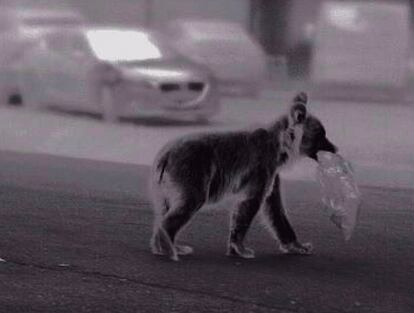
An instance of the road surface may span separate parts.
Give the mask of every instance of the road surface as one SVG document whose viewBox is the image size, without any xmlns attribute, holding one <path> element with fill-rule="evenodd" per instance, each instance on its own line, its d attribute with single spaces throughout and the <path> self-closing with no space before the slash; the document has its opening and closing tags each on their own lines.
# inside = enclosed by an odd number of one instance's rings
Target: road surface
<svg viewBox="0 0 414 313">
<path fill-rule="evenodd" d="M 0 263 L 0 312 L 135 312 L 333 312 L 406 313 L 414 312 L 414 199 L 412 190 L 371 188 L 363 188 L 363 205 L 359 225 L 351 242 L 344 243 L 339 232 L 324 215 L 319 200 L 317 187 L 311 183 L 290 182 L 285 184 L 286 200 L 292 221 L 301 239 L 312 241 L 315 247 L 315 254 L 308 257 L 279 255 L 270 237 L 256 221 L 248 236 L 249 245 L 256 248 L 257 259 L 243 260 L 229 258 L 224 255 L 227 231 L 227 213 L 224 209 L 229 203 L 201 212 L 183 234 L 181 240 L 195 245 L 195 254 L 176 263 L 151 255 L 148 248 L 152 217 L 145 187 L 148 167 L 140 166 L 0 152 L 0 257 L 5 261 Z"/>
</svg>

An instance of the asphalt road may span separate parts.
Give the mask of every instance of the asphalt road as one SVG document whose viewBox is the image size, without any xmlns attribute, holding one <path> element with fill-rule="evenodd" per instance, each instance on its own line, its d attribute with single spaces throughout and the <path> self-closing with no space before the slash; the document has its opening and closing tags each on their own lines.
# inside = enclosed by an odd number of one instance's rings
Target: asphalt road
<svg viewBox="0 0 414 313">
<path fill-rule="evenodd" d="M 407 313 L 414 312 L 414 192 L 410 190 L 363 188 L 363 205 L 359 224 L 354 237 L 349 243 L 344 243 L 339 232 L 322 212 L 316 185 L 310 183 L 290 182 L 285 185 L 287 203 L 292 221 L 301 239 L 314 242 L 315 254 L 307 257 L 280 255 L 270 237 L 257 221 L 248 235 L 248 243 L 256 249 L 257 259 L 243 261 L 224 256 L 228 222 L 226 210 L 213 209 L 200 212 L 182 235 L 181 240 L 193 244 L 196 253 L 176 263 L 149 254 L 148 244 L 152 218 L 145 187 L 148 168 L 117 164 L 0 152 L 0 257 L 6 261 L 0 263 L 0 312 L 192 312 L 362 312 Z M 228 207 L 228 202 L 218 208 Z"/>
</svg>

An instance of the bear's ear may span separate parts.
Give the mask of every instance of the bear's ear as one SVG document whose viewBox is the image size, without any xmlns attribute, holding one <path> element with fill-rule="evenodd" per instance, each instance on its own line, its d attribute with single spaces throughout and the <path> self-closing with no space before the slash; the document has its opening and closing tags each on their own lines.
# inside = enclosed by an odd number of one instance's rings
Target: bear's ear
<svg viewBox="0 0 414 313">
<path fill-rule="evenodd" d="M 304 122 L 307 116 L 307 112 L 306 105 L 308 100 L 308 96 L 305 92 L 301 92 L 295 96 L 290 110 L 290 116 L 291 124 L 296 125 L 296 124 L 300 124 Z"/>
<path fill-rule="evenodd" d="M 306 105 L 308 101 L 308 97 L 306 93 L 305 92 L 301 92 L 299 93 L 295 96 L 293 100 L 293 104 L 301 104 Z"/>
</svg>

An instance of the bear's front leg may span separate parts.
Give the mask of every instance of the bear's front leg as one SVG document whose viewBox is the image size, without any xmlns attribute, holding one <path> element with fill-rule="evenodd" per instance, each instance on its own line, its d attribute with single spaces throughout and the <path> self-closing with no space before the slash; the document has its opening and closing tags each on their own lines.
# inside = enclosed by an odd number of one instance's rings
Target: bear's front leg
<svg viewBox="0 0 414 313">
<path fill-rule="evenodd" d="M 278 175 L 276 175 L 270 195 L 266 198 L 263 211 L 265 220 L 273 235 L 279 239 L 280 243 L 280 250 L 285 253 L 294 254 L 308 255 L 312 253 L 313 247 L 311 243 L 302 243 L 297 240 L 296 234 L 288 219 L 285 209 L 284 209 L 280 191 L 280 179 Z"/>
</svg>

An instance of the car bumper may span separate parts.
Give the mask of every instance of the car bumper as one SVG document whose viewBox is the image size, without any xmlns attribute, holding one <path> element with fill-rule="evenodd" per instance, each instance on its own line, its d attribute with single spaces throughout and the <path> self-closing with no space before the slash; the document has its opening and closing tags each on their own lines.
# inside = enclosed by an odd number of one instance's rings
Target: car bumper
<svg viewBox="0 0 414 313">
<path fill-rule="evenodd" d="M 156 115 L 174 118 L 192 119 L 197 118 L 208 118 L 218 113 L 220 109 L 220 102 L 217 89 L 214 85 L 206 85 L 205 89 L 199 94 L 190 99 L 179 101 L 169 94 L 167 94 L 155 86 L 147 84 L 136 84 L 125 82 L 114 88 L 115 104 L 119 106 L 119 115 L 123 117 L 134 116 Z"/>
<path fill-rule="evenodd" d="M 227 79 L 225 80 L 220 80 L 218 84 L 219 84 L 218 89 L 219 94 L 223 96 L 237 97 L 256 98 L 258 97 L 264 85 L 264 79 L 258 79 L 254 81 L 243 81 L 235 79 Z"/>
</svg>

